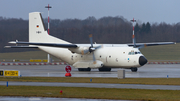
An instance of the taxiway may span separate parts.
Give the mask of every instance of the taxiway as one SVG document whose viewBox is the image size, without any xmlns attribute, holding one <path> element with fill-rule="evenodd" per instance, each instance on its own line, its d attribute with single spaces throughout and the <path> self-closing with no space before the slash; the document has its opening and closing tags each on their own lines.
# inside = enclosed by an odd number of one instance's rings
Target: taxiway
<svg viewBox="0 0 180 101">
<path fill-rule="evenodd" d="M 125 69 L 125 77 L 128 78 L 166 78 L 168 74 L 169 79 L 170 78 L 180 78 L 180 64 L 148 64 L 144 66 L 140 68 L 139 67 L 137 72 L 131 72 L 131 70 L 127 69 Z M 33 77 L 65 77 L 65 73 L 66 73 L 65 69 L 66 65 L 34 65 L 30 66 L 0 66 L 0 70 L 19 70 L 22 77 L 23 76 L 28 77 L 28 76 Z M 112 69 L 112 71 L 110 72 L 99 72 L 98 69 L 93 69 L 89 72 L 79 72 L 78 69 L 76 69 L 72 67 L 72 72 L 71 70 L 72 77 L 117 77 L 117 71 L 121 69 Z"/>
<path fill-rule="evenodd" d="M 163 90 L 180 90 L 180 86 L 170 85 L 151 85 L 135 84 L 111 84 L 95 83 L 64 83 L 48 82 L 14 82 L 12 81 L 7 83 L 9 84 L 7 85 L 12 86 L 55 86 L 70 87 L 83 87 L 98 88 L 116 88 L 131 89 L 147 89 L 158 90 L 156 89 Z M 4 81 L 0 81 L 0 85 L 6 85 L 6 82 Z"/>
</svg>

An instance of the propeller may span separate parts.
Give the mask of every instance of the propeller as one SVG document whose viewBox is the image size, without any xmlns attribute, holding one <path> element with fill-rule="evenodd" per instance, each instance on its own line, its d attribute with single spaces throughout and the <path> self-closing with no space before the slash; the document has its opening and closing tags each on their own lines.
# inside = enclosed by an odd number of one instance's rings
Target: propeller
<svg viewBox="0 0 180 101">
<path fill-rule="evenodd" d="M 90 34 L 89 37 L 91 45 L 89 48 L 89 52 L 91 53 L 92 51 L 93 56 L 93 60 L 94 62 L 92 63 L 96 64 L 96 61 L 95 57 L 94 52 L 96 49 L 97 48 L 93 48 L 93 43 L 92 34 Z"/>
<path fill-rule="evenodd" d="M 134 22 L 135 22 L 137 21 L 133 18 L 134 19 L 130 21 L 133 23 L 133 36 L 132 34 L 133 47 L 136 48 L 140 49 L 141 48 L 145 48 L 143 47 L 147 45 L 142 45 L 138 47 L 136 45 L 136 41 L 134 31 Z"/>
<path fill-rule="evenodd" d="M 96 59 L 95 58 L 94 51 L 102 47 L 102 45 L 95 47 L 93 45 L 93 41 L 92 34 L 90 34 L 89 37 L 91 45 L 89 48 L 89 49 L 84 50 L 83 49 L 82 54 L 85 54 L 89 52 L 93 54 L 93 61 L 95 65 L 96 63 Z"/>
<path fill-rule="evenodd" d="M 138 47 L 138 49 L 139 49 L 143 48 L 147 46 L 148 45 L 144 44 Z"/>
<path fill-rule="evenodd" d="M 137 48 L 139 49 L 146 47 L 144 46 L 146 45 L 142 45 Z"/>
<path fill-rule="evenodd" d="M 132 40 L 134 45 L 132 46 L 135 48 L 136 48 L 136 44 L 135 35 L 132 36 L 133 39 Z"/>
</svg>

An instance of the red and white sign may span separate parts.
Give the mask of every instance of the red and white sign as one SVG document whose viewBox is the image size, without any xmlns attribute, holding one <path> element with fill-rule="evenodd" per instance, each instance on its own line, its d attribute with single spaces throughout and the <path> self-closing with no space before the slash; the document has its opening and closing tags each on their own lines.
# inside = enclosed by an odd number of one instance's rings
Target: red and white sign
<svg viewBox="0 0 180 101">
<path fill-rule="evenodd" d="M 65 69 L 67 73 L 70 73 L 71 71 L 71 66 L 66 66 Z"/>
</svg>

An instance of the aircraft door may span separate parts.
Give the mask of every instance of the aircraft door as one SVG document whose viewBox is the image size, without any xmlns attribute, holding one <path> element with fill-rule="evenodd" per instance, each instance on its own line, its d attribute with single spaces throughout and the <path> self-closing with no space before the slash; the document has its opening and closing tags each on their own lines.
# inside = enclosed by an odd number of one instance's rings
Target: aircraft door
<svg viewBox="0 0 180 101">
<path fill-rule="evenodd" d="M 108 58 L 104 55 L 100 55 L 99 58 L 99 60 L 103 62 L 103 63 L 107 63 L 106 59 Z"/>
<path fill-rule="evenodd" d="M 110 50 L 107 55 L 106 60 L 107 61 L 109 66 L 117 66 L 118 65 L 120 61 L 119 57 L 119 53 L 118 55 L 116 50 Z"/>
<path fill-rule="evenodd" d="M 73 61 L 73 54 L 71 57 L 71 61 Z"/>
<path fill-rule="evenodd" d="M 104 65 L 108 63 L 107 55 L 108 53 L 108 49 L 104 48 L 102 49 L 100 49 L 96 51 L 95 56 L 96 54 L 96 59 L 101 61 L 105 64 Z"/>
</svg>

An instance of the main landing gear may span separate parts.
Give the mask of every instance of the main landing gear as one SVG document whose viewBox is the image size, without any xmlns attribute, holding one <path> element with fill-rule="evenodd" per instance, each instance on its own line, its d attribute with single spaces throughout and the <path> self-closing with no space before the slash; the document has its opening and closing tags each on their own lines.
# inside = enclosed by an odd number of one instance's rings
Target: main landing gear
<svg viewBox="0 0 180 101">
<path fill-rule="evenodd" d="M 138 68 L 137 70 L 137 67 L 133 67 L 131 68 L 130 68 L 132 72 L 137 72 Z"/>
<path fill-rule="evenodd" d="M 111 68 L 99 68 L 99 71 L 111 71 Z"/>
<path fill-rule="evenodd" d="M 91 68 L 78 68 L 79 71 L 91 71 Z M 111 68 L 99 68 L 99 71 L 111 71 Z"/>
<path fill-rule="evenodd" d="M 91 68 L 78 68 L 79 71 L 91 71 Z"/>
</svg>

